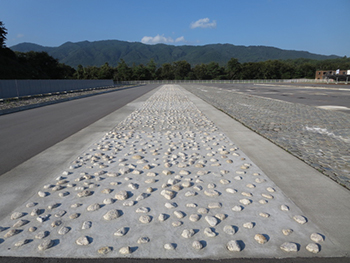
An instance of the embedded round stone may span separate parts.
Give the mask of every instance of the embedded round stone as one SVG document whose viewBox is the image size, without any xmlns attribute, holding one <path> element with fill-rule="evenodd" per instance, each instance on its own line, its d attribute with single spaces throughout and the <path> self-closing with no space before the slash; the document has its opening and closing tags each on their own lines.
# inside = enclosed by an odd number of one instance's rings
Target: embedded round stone
<svg viewBox="0 0 350 263">
<path fill-rule="evenodd" d="M 12 229 L 8 231 L 4 236 L 6 238 L 12 237 L 13 236 L 21 232 L 20 230 L 16 229 Z"/>
<path fill-rule="evenodd" d="M 128 233 L 128 228 L 124 227 L 123 227 L 119 229 L 113 234 L 118 237 L 122 237 L 122 236 L 126 235 L 127 231 Z"/>
<path fill-rule="evenodd" d="M 147 207 L 141 207 L 136 209 L 136 213 L 147 213 L 151 210 Z"/>
<path fill-rule="evenodd" d="M 296 222 L 300 224 L 304 224 L 307 223 L 307 220 L 304 216 L 298 215 L 294 216 L 293 218 Z"/>
<path fill-rule="evenodd" d="M 209 196 L 210 197 L 216 197 L 220 195 L 220 194 L 217 190 L 211 189 L 207 190 L 204 191 L 205 195 Z"/>
<path fill-rule="evenodd" d="M 232 210 L 232 211 L 239 212 L 243 210 L 243 207 L 238 205 L 237 205 L 233 207 Z"/>
<path fill-rule="evenodd" d="M 227 188 L 226 191 L 228 193 L 233 194 L 237 193 L 237 190 L 231 188 Z"/>
<path fill-rule="evenodd" d="M 58 231 L 59 236 L 60 235 L 64 235 L 68 233 L 70 230 L 70 228 L 65 226 L 61 227 Z"/>
<path fill-rule="evenodd" d="M 39 197 L 45 197 L 49 194 L 48 193 L 41 191 L 39 191 L 38 194 Z"/>
<path fill-rule="evenodd" d="M 280 209 L 283 211 L 289 211 L 289 207 L 286 205 L 281 205 Z"/>
<path fill-rule="evenodd" d="M 124 191 L 121 191 L 115 195 L 115 198 L 118 200 L 125 200 L 128 198 L 128 194 L 127 191 L 123 190 Z"/>
<path fill-rule="evenodd" d="M 131 248 L 128 246 L 120 248 L 119 253 L 125 255 L 127 255 L 131 253 Z"/>
<path fill-rule="evenodd" d="M 247 222 L 243 224 L 243 227 L 248 229 L 252 229 L 254 227 L 254 223 L 252 222 Z"/>
<path fill-rule="evenodd" d="M 234 235 L 236 232 L 235 228 L 231 225 L 226 225 L 223 229 L 225 233 L 230 235 Z"/>
<path fill-rule="evenodd" d="M 19 241 L 14 244 L 16 247 L 20 247 L 24 245 L 29 243 L 31 240 L 29 239 L 24 239 Z"/>
<path fill-rule="evenodd" d="M 83 237 L 79 237 L 76 241 L 76 244 L 81 246 L 85 246 L 90 244 L 89 238 L 86 236 L 81 236 Z"/>
<path fill-rule="evenodd" d="M 242 248 L 238 241 L 234 240 L 230 240 L 227 244 L 226 246 L 229 251 L 235 252 L 239 252 L 243 249 Z"/>
<path fill-rule="evenodd" d="M 182 225 L 184 223 L 181 221 L 176 221 L 172 222 L 172 224 L 173 227 L 178 227 Z"/>
<path fill-rule="evenodd" d="M 139 160 L 143 158 L 141 155 L 136 155 L 132 156 L 132 159 Z"/>
<path fill-rule="evenodd" d="M 226 219 L 226 215 L 221 213 L 219 213 L 214 216 L 220 220 L 222 220 Z"/>
<path fill-rule="evenodd" d="M 286 236 L 291 235 L 289 234 L 293 233 L 293 230 L 291 229 L 282 229 L 282 233 Z"/>
<path fill-rule="evenodd" d="M 195 233 L 196 232 L 192 229 L 184 229 L 181 235 L 181 236 L 185 238 L 189 238 L 193 236 Z"/>
<path fill-rule="evenodd" d="M 324 240 L 323 236 L 317 233 L 312 233 L 310 237 L 311 240 L 317 243 L 319 243 L 323 241 L 324 241 Z"/>
<path fill-rule="evenodd" d="M 200 219 L 200 215 L 196 214 L 192 214 L 189 216 L 189 220 L 192 222 L 196 222 Z"/>
<path fill-rule="evenodd" d="M 164 222 L 168 217 L 166 214 L 162 213 L 158 216 L 158 220 L 161 222 Z"/>
<path fill-rule="evenodd" d="M 162 190 L 161 193 L 161 195 L 167 199 L 168 200 L 170 200 L 174 198 L 176 194 L 176 193 L 175 191 L 167 190 Z"/>
<path fill-rule="evenodd" d="M 185 216 L 184 212 L 180 211 L 174 211 L 174 215 L 178 218 L 180 219 L 184 217 Z"/>
<path fill-rule="evenodd" d="M 260 216 L 264 218 L 269 218 L 270 216 L 270 214 L 264 212 L 260 212 L 262 213 L 259 213 L 259 217 Z"/>
<path fill-rule="evenodd" d="M 144 224 L 147 224 L 151 222 L 152 221 L 152 217 L 147 215 L 142 215 L 141 217 L 140 215 L 139 221 Z"/>
<path fill-rule="evenodd" d="M 177 207 L 177 203 L 173 202 L 171 203 L 167 202 L 166 204 L 165 202 L 165 207 L 169 209 L 172 209 Z"/>
<path fill-rule="evenodd" d="M 113 210 L 110 210 L 102 217 L 106 220 L 113 220 L 121 216 L 121 211 L 120 211 L 116 209 L 111 209 Z"/>
<path fill-rule="evenodd" d="M 148 237 L 140 237 L 137 242 L 139 244 L 146 244 L 146 243 L 150 242 L 150 238 Z"/>
<path fill-rule="evenodd" d="M 92 222 L 90 221 L 84 221 L 82 225 L 82 230 L 90 229 L 92 226 Z"/>
<path fill-rule="evenodd" d="M 42 251 L 46 250 L 50 248 L 54 245 L 54 241 L 52 240 L 45 240 L 45 241 L 40 244 L 39 244 L 38 248 L 41 252 Z"/>
<path fill-rule="evenodd" d="M 97 203 L 93 203 L 95 204 L 92 204 L 87 207 L 87 211 L 91 212 L 96 211 L 100 209 L 100 205 Z"/>
<path fill-rule="evenodd" d="M 204 229 L 204 234 L 209 237 L 215 237 L 216 235 L 216 234 L 211 228 L 207 227 Z"/>
<path fill-rule="evenodd" d="M 314 243 L 310 243 L 306 246 L 306 250 L 307 250 L 312 253 L 316 253 L 315 254 L 319 252 L 320 250 L 320 246 L 318 244 Z"/>
<path fill-rule="evenodd" d="M 102 247 L 98 249 L 98 253 L 101 254 L 105 255 L 111 252 L 112 250 L 112 248 L 107 246 L 103 247 Z"/>
<path fill-rule="evenodd" d="M 20 220 L 16 222 L 13 226 L 14 228 L 18 228 L 23 226 L 29 223 L 31 221 L 21 219 Z"/>
<path fill-rule="evenodd" d="M 26 213 L 20 212 L 15 212 L 11 215 L 11 219 L 14 220 L 18 219 L 26 215 Z"/>
<path fill-rule="evenodd" d="M 203 247 L 203 245 L 200 241 L 196 240 L 192 243 L 192 247 L 197 250 L 201 250 Z"/>
<path fill-rule="evenodd" d="M 248 205 L 252 203 L 252 201 L 248 199 L 244 198 L 246 199 L 242 199 L 238 201 L 244 205 Z"/>
<path fill-rule="evenodd" d="M 112 198 L 107 198 L 103 200 L 103 203 L 107 205 L 114 203 L 114 199 Z"/>
<path fill-rule="evenodd" d="M 168 243 L 164 245 L 164 249 L 169 250 L 175 250 L 176 246 L 174 245 L 176 244 Z"/>
<path fill-rule="evenodd" d="M 208 206 L 209 209 L 217 209 L 222 207 L 222 204 L 219 202 L 211 202 L 213 203 L 209 203 Z"/>
<path fill-rule="evenodd" d="M 254 236 L 254 240 L 258 242 L 260 244 L 265 244 L 267 242 L 267 238 L 263 235 L 261 234 L 257 234 Z"/>
<path fill-rule="evenodd" d="M 296 252 L 298 251 L 298 247 L 297 244 L 290 242 L 287 242 L 283 243 L 280 247 L 283 251 L 288 252 Z"/>
<path fill-rule="evenodd" d="M 212 227 L 216 226 L 219 222 L 219 221 L 216 217 L 212 216 L 205 216 L 205 219 L 210 226 Z"/>
<path fill-rule="evenodd" d="M 48 236 L 50 233 L 49 231 L 40 231 L 40 233 L 39 231 L 35 237 L 37 239 L 42 239 Z"/>
</svg>

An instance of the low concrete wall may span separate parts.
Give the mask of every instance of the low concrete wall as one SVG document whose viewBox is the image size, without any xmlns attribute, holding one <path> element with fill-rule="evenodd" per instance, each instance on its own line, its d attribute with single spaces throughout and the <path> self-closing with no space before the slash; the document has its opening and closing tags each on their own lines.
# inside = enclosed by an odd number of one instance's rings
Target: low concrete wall
<svg viewBox="0 0 350 263">
<path fill-rule="evenodd" d="M 113 80 L 0 80 L 0 99 L 5 99 L 10 98 L 30 96 L 43 94 L 68 92 L 72 91 L 81 90 L 91 89 L 101 87 L 114 86 Z"/>
</svg>

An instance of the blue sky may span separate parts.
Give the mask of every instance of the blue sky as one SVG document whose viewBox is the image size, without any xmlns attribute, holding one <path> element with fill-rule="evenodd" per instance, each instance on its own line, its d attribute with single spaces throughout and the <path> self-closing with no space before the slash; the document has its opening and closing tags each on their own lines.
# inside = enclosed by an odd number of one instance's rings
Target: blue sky
<svg viewBox="0 0 350 263">
<path fill-rule="evenodd" d="M 58 46 L 68 41 L 75 42 L 88 40 L 93 41 L 112 39 L 150 44 L 163 43 L 174 45 L 201 45 L 219 43 L 226 43 L 245 46 L 256 45 L 271 46 L 289 50 L 301 50 L 319 54 L 328 55 L 350 56 L 350 36 L 349 32 L 350 20 L 350 0 L 200 0 L 123 0 L 0 0 L 0 19 L 8 30 L 6 45 L 10 46 L 24 42 L 29 42 L 47 46 Z"/>
</svg>

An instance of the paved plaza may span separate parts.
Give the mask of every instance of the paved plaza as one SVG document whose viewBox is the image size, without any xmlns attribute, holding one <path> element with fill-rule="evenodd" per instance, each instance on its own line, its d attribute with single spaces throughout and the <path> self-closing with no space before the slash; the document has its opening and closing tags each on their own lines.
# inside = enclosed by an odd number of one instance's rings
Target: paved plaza
<svg viewBox="0 0 350 263">
<path fill-rule="evenodd" d="M 29 200 L 14 208 L 12 212 L 0 222 L 0 256 L 21 257 L 100 258 L 175 258 L 196 259 L 319 257 L 329 257 L 346 256 L 349 250 L 344 250 L 343 240 L 328 230 L 317 214 L 325 215 L 329 212 L 317 207 L 315 213 L 299 204 L 266 173 L 239 146 L 218 124 L 218 120 L 206 115 L 204 108 L 198 106 L 198 99 L 182 87 L 175 85 L 163 85 L 122 121 L 97 141 L 92 141 L 88 149 L 80 153 L 71 164 L 58 172 L 47 171 L 47 178 L 42 181 Z M 341 189 L 341 193 L 349 198 L 347 190 Z M 333 188 L 341 187 L 329 180 Z"/>
</svg>

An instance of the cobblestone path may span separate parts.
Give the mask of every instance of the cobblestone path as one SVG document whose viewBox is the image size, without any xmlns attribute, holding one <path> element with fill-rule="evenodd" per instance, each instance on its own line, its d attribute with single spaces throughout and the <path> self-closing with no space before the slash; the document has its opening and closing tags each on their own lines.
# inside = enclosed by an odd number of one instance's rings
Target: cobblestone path
<svg viewBox="0 0 350 263">
<path fill-rule="evenodd" d="M 345 113 L 320 109 L 310 106 L 243 94 L 236 92 L 215 87 L 211 87 L 198 85 L 181 85 L 185 88 L 212 105 L 228 114 L 254 131 L 260 134 L 328 176 L 342 185 L 350 189 L 350 120 L 349 115 Z"/>
</svg>

